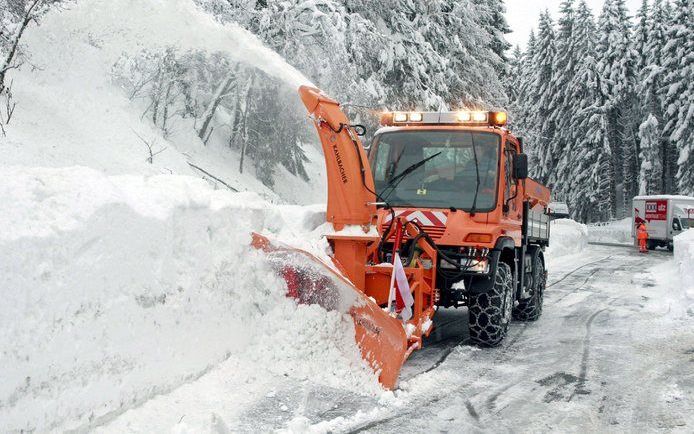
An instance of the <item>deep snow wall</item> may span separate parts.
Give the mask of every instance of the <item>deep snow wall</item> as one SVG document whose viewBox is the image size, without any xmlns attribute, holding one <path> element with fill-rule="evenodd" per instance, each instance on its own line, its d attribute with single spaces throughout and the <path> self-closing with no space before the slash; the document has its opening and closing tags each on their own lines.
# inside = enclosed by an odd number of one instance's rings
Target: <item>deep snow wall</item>
<svg viewBox="0 0 694 434">
<path fill-rule="evenodd" d="M 0 423 L 2 430 L 44 431 L 87 428 L 157 394 L 169 391 L 225 359 L 246 353 L 253 340 L 267 343 L 266 348 L 255 348 L 257 368 L 261 369 L 265 360 L 278 365 L 278 358 L 303 356 L 302 376 L 313 376 L 312 369 L 340 379 L 362 375 L 351 322 L 325 311 L 292 315 L 295 303 L 284 296 L 285 288 L 250 246 L 250 232 L 290 227 L 301 231 L 302 218 L 309 227 L 320 221 L 320 213 L 288 206 L 289 223 L 280 211 L 251 194 L 214 191 L 201 179 L 179 176 L 107 176 L 91 169 L 76 167 L 59 169 L 8 167 L 0 169 L 0 228 L 0 284 L 3 300 L 0 316 Z M 266 357 L 281 345 L 262 333 L 270 322 L 275 335 L 280 328 L 292 345 L 270 359 Z M 317 349 L 316 338 L 297 340 L 296 333 L 318 334 L 309 327 L 319 328 L 324 345 Z M 295 342 L 307 342 L 303 353 L 290 353 L 302 345 Z M 343 367 L 339 375 L 324 366 Z"/>
<path fill-rule="evenodd" d="M 690 229 L 673 238 L 674 240 L 674 259 L 679 269 L 684 291 L 689 298 L 694 299 L 694 229 Z"/>
<path fill-rule="evenodd" d="M 558 219 L 551 222 L 550 231 L 550 245 L 547 250 L 545 256 L 550 260 L 565 256 L 581 253 L 588 246 L 588 230 L 587 226 L 570 219 Z"/>
</svg>

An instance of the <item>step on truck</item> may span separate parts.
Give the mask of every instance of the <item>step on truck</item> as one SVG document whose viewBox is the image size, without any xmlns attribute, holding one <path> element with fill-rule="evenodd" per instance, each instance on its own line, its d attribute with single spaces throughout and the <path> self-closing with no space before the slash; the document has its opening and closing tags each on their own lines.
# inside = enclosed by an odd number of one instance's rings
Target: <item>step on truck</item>
<svg viewBox="0 0 694 434">
<path fill-rule="evenodd" d="M 435 112 L 387 112 L 381 118 L 382 127 L 376 132 L 368 151 L 361 143 L 364 127 L 351 124 L 337 103 L 313 87 L 300 87 L 300 95 L 316 127 L 324 151 L 328 189 L 326 218 L 333 230 L 326 235 L 332 251 L 331 264 L 323 264 L 309 253 L 273 242 L 266 236 L 254 233 L 254 245 L 264 250 L 277 273 L 287 282 L 288 293 L 302 303 L 316 303 L 352 316 L 356 339 L 364 359 L 372 366 L 385 388 L 395 387 L 402 364 L 433 330 L 436 309 L 448 307 L 467 307 L 469 314 L 468 328 L 471 340 L 483 346 L 497 346 L 504 340 L 511 320 L 534 321 L 542 314 L 546 275 L 544 250 L 549 244 L 550 228 L 547 210 L 551 191 L 528 177 L 528 160 L 521 141 L 506 128 L 506 113 L 482 111 Z"/>
<path fill-rule="evenodd" d="M 639 223 L 645 222 L 648 232 L 647 248 L 652 251 L 658 247 L 665 247 L 672 252 L 674 246 L 673 241 L 674 237 L 690 228 L 694 228 L 694 197 L 674 195 L 653 195 L 649 196 L 638 196 L 633 199 L 633 220 L 631 230 L 635 245 L 639 244 L 636 238 L 636 228 Z"/>
</svg>

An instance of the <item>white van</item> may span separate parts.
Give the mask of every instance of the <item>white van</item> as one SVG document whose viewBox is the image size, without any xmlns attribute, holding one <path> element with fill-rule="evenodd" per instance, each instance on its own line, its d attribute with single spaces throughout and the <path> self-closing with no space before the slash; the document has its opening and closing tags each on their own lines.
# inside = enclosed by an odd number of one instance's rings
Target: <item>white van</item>
<svg viewBox="0 0 694 434">
<path fill-rule="evenodd" d="M 636 242 L 636 225 L 645 220 L 649 236 L 647 249 L 652 250 L 658 247 L 667 247 L 671 252 L 673 248 L 673 238 L 683 231 L 694 227 L 694 197 L 671 195 L 656 195 L 652 196 L 638 196 L 633 199 L 633 213 L 632 236 Z"/>
<path fill-rule="evenodd" d="M 548 206 L 548 213 L 550 217 L 550 220 L 561 219 L 566 219 L 570 218 L 570 214 L 568 205 L 564 202 L 551 202 Z"/>
</svg>

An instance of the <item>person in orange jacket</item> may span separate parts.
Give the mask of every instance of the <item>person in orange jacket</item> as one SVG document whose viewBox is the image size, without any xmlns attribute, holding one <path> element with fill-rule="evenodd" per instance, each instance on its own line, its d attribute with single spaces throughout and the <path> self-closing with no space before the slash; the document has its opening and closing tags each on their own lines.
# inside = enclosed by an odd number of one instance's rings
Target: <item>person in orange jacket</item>
<svg viewBox="0 0 694 434">
<path fill-rule="evenodd" d="M 647 228 L 644 222 L 640 222 L 637 227 L 637 237 L 639 244 L 639 253 L 648 253 L 647 245 L 648 235 Z"/>
</svg>

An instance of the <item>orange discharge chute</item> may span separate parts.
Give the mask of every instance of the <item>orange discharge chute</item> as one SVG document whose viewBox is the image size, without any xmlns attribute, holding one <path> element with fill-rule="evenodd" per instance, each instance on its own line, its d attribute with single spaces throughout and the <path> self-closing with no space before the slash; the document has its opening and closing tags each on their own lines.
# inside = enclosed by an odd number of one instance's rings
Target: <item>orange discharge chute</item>
<svg viewBox="0 0 694 434">
<path fill-rule="evenodd" d="M 272 269 L 287 282 L 288 294 L 302 304 L 317 304 L 329 311 L 337 311 L 351 316 L 355 327 L 355 339 L 363 358 L 378 375 L 379 381 L 385 388 L 392 389 L 396 386 L 401 367 L 405 360 L 407 349 L 407 339 L 401 322 L 390 316 L 375 303 L 367 297 L 348 280 L 315 256 L 299 249 L 274 244 L 262 235 L 253 234 L 253 246 L 264 251 Z"/>
</svg>

